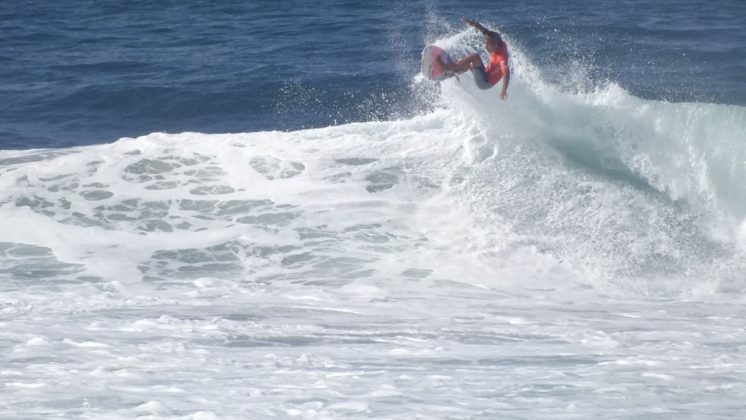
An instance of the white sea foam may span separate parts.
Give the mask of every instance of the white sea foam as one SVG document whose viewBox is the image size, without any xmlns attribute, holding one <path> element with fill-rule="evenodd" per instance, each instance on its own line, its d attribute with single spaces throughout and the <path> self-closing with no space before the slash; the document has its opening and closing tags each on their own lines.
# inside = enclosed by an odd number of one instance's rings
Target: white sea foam
<svg viewBox="0 0 746 420">
<path fill-rule="evenodd" d="M 727 417 L 743 411 L 743 282 L 746 200 L 744 189 L 746 109 L 710 104 L 675 104 L 638 99 L 614 85 L 588 92 L 571 92 L 546 84 L 517 49 L 509 101 L 501 102 L 494 91 L 480 92 L 454 80 L 442 84 L 442 107 L 411 120 L 360 123 L 312 130 L 221 135 L 156 133 L 111 144 L 62 150 L 0 151 L 0 413 L 1 417 L 174 418 L 413 418 L 509 417 L 520 418 L 590 418 L 673 413 L 685 417 Z"/>
</svg>

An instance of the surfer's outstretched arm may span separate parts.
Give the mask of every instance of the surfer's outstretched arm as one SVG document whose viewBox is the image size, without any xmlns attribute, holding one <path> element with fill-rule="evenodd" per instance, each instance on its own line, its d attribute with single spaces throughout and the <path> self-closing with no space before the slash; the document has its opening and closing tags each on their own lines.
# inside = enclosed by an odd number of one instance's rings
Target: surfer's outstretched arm
<svg viewBox="0 0 746 420">
<path fill-rule="evenodd" d="M 478 30 L 483 34 L 486 35 L 490 32 L 492 32 L 479 23 L 473 20 L 465 18 L 463 18 L 463 21 L 470 26 L 471 26 Z"/>
</svg>

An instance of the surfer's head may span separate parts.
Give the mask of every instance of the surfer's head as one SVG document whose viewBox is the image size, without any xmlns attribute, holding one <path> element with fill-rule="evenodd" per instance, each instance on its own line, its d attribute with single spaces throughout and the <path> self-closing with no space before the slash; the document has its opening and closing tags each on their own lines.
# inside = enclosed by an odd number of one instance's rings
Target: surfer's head
<svg viewBox="0 0 746 420">
<path fill-rule="evenodd" d="M 488 31 L 484 33 L 486 49 L 490 52 L 496 52 L 503 43 L 501 36 L 496 32 Z"/>
</svg>

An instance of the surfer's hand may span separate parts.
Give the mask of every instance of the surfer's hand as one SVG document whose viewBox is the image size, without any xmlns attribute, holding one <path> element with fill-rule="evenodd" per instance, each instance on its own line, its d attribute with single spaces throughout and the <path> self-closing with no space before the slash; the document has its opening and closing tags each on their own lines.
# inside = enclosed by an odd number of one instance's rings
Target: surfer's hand
<svg viewBox="0 0 746 420">
<path fill-rule="evenodd" d="M 474 26 L 475 23 L 476 22 L 467 18 L 462 18 L 462 19 L 466 24 L 470 26 Z"/>
<path fill-rule="evenodd" d="M 507 93 L 506 91 L 502 91 L 500 95 L 500 96 L 502 100 L 506 100 L 507 98 Z"/>
</svg>

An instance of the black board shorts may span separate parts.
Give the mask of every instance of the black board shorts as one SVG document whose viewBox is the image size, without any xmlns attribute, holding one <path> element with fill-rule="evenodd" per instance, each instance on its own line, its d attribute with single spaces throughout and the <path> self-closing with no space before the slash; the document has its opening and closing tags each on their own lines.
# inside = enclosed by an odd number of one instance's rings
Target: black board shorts
<svg viewBox="0 0 746 420">
<path fill-rule="evenodd" d="M 480 90 L 485 90 L 491 88 L 493 85 L 488 82 L 488 76 L 485 68 L 483 64 L 478 65 L 480 66 L 470 69 L 471 72 L 474 77 L 475 83 Z"/>
</svg>

